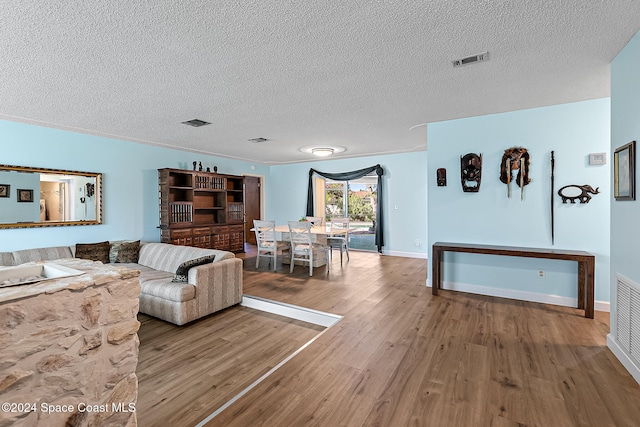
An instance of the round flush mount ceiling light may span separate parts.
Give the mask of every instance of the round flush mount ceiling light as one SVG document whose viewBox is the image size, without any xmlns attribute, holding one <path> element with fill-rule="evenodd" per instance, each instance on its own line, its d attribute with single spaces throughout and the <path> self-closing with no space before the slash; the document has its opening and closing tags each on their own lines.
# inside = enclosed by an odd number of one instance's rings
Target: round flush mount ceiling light
<svg viewBox="0 0 640 427">
<path fill-rule="evenodd" d="M 329 156 L 334 153 L 334 149 L 332 148 L 316 148 L 312 149 L 312 154 L 313 154 L 320 157 L 325 157 Z"/>
<path fill-rule="evenodd" d="M 300 151 L 305 153 L 312 154 L 319 157 L 327 157 L 333 154 L 344 152 L 346 150 L 344 147 L 330 146 L 306 146 L 299 149 Z"/>
</svg>

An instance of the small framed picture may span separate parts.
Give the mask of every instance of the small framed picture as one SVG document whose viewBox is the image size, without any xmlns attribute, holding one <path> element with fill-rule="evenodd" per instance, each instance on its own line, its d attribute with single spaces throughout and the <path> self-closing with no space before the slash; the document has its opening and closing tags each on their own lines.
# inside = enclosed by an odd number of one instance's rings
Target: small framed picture
<svg viewBox="0 0 640 427">
<path fill-rule="evenodd" d="M 34 200 L 34 191 L 31 189 L 17 189 L 17 201 L 20 202 L 33 202 Z"/>
<path fill-rule="evenodd" d="M 0 197 L 5 198 L 11 197 L 10 196 L 10 185 L 8 184 L 0 184 Z"/>
<path fill-rule="evenodd" d="M 614 196 L 615 200 L 635 200 L 635 140 L 616 149 L 614 153 Z"/>
</svg>

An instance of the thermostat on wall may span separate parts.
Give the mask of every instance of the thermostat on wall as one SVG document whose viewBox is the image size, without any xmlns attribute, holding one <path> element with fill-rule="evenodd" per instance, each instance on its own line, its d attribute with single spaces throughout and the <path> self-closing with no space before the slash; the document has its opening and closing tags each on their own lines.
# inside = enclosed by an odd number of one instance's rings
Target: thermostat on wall
<svg viewBox="0 0 640 427">
<path fill-rule="evenodd" d="M 589 164 L 592 165 L 602 165 L 606 164 L 606 153 L 592 153 L 590 154 L 589 155 Z"/>
</svg>

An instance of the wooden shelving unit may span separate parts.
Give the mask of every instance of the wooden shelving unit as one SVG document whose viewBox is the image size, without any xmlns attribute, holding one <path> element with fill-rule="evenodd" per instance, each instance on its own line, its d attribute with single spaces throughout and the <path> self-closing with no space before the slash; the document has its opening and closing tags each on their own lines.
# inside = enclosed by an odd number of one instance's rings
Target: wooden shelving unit
<svg viewBox="0 0 640 427">
<path fill-rule="evenodd" d="M 161 241 L 167 243 L 240 252 L 244 252 L 244 220 L 243 177 L 206 172 L 164 168 L 158 170 L 159 182 L 160 217 Z"/>
</svg>

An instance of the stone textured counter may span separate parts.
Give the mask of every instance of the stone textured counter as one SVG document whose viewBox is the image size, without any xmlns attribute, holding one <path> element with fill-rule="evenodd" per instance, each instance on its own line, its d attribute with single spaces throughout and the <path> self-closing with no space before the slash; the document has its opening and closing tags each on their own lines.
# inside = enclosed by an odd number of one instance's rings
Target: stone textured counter
<svg viewBox="0 0 640 427">
<path fill-rule="evenodd" d="M 44 281 L 37 284 L 0 288 L 0 405 L 0 427 L 7 425 L 44 426 L 93 426 L 106 425 L 137 426 L 135 411 L 138 383 L 135 372 L 138 359 L 138 299 L 140 288 L 137 271 L 85 260 L 71 259 L 54 261 L 54 263 L 83 271 L 83 275 Z"/>
</svg>

